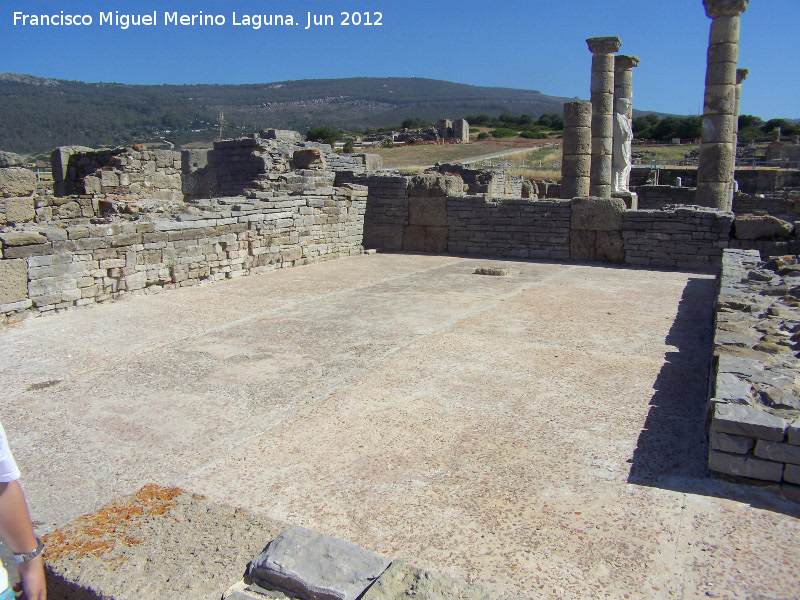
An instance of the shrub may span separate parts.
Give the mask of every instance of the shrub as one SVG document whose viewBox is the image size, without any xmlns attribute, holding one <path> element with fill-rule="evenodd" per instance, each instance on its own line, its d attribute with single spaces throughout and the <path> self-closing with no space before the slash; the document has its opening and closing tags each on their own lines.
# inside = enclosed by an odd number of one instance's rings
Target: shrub
<svg viewBox="0 0 800 600">
<path fill-rule="evenodd" d="M 393 148 L 394 146 L 393 140 L 391 138 L 387 138 L 383 140 L 382 145 L 385 148 Z"/>
<path fill-rule="evenodd" d="M 491 132 L 492 136 L 499 138 L 510 137 L 514 137 L 518 135 L 518 132 L 514 130 L 502 127 L 496 129 Z"/>
<path fill-rule="evenodd" d="M 486 139 L 490 137 L 488 132 L 481 132 L 477 135 L 477 139 L 480 140 Z"/>
<path fill-rule="evenodd" d="M 351 140 L 349 140 L 344 143 L 343 152 L 346 153 L 353 153 L 355 148 L 354 146 L 354 142 Z"/>
<path fill-rule="evenodd" d="M 329 126 L 322 126 L 309 129 L 306 136 L 306 141 L 314 141 L 329 144 L 333 144 L 341 138 L 341 133 Z"/>
<path fill-rule="evenodd" d="M 548 139 L 548 134 L 544 132 L 538 131 L 533 131 L 528 130 L 522 131 L 519 135 L 520 137 L 528 139 Z"/>
</svg>

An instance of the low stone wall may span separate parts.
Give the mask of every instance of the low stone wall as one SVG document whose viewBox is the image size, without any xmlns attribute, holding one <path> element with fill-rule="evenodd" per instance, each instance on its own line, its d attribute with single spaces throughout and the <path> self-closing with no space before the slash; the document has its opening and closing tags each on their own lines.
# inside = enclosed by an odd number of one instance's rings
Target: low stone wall
<svg viewBox="0 0 800 600">
<path fill-rule="evenodd" d="M 648 267 L 690 270 L 716 271 L 720 267 L 723 250 L 729 246 L 733 214 L 692 206 L 688 207 L 676 207 L 666 210 L 652 210 L 624 211 L 622 230 L 624 258 L 626 264 Z"/>
<path fill-rule="evenodd" d="M 361 253 L 366 190 L 357 185 L 341 188 L 329 188 L 313 195 L 279 198 L 264 201 L 239 198 L 218 201 L 203 212 L 195 208 L 193 214 L 182 214 L 173 219 L 139 217 L 136 221 L 97 225 L 88 223 L 64 227 L 29 226 L 23 230 L 5 230 L 0 233 L 2 256 L 0 263 L 0 312 L 2 321 L 19 319 L 34 313 L 44 314 L 112 299 L 124 294 L 153 292 L 211 281 Z"/>
<path fill-rule="evenodd" d="M 800 388 L 796 378 L 800 365 L 796 352 L 800 335 L 800 262 L 797 256 L 762 262 L 757 251 L 728 250 L 724 254 L 717 303 L 714 348 L 714 369 L 708 405 L 710 448 L 708 469 L 726 475 L 779 483 L 786 497 L 800 501 Z"/>
<path fill-rule="evenodd" d="M 684 187 L 678 188 L 671 185 L 643 185 L 638 187 L 634 190 L 638 195 L 638 208 L 641 210 L 660 210 L 669 205 L 679 204 L 694 205 L 696 193 L 696 188 L 692 187 Z"/>
<path fill-rule="evenodd" d="M 767 195 L 739 193 L 734 196 L 733 205 L 733 212 L 736 214 L 742 214 L 763 212 L 789 222 L 794 222 L 800 220 L 800 195 L 792 198 L 783 193 L 771 194 Z"/>
</svg>

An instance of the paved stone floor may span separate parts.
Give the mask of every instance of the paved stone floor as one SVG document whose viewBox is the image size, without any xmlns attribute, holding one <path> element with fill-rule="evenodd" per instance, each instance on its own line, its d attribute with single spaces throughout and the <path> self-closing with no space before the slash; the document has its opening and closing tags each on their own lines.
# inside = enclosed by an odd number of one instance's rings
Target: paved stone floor
<svg viewBox="0 0 800 600">
<path fill-rule="evenodd" d="M 703 414 L 715 282 L 709 276 L 567 264 L 493 261 L 452 257 L 381 254 L 337 261 L 143 297 L 27 322 L 0 331 L 0 382 L 5 392 L 0 413 L 21 467 L 34 518 L 49 530 L 150 482 L 175 486 L 352 541 L 371 550 L 485 585 L 496 598 L 800 598 L 800 506 L 783 502 L 772 489 L 747 487 L 710 478 L 704 466 Z M 471 274 L 478 266 L 502 266 L 513 271 L 507 278 Z"/>
</svg>

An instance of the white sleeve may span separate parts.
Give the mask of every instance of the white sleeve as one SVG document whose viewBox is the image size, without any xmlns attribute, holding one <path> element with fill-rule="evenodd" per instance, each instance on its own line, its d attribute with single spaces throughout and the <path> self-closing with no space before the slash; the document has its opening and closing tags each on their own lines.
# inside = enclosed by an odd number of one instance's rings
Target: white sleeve
<svg viewBox="0 0 800 600">
<path fill-rule="evenodd" d="M 4 430 L 0 422 L 0 483 L 7 483 L 19 479 L 20 473 L 9 448 Z"/>
</svg>

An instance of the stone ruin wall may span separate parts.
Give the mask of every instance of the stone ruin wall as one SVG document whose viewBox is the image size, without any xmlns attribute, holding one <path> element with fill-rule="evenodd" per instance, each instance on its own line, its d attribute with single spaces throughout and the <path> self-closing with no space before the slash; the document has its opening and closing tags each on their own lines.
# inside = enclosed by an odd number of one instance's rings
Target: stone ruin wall
<svg viewBox="0 0 800 600">
<path fill-rule="evenodd" d="M 363 251 L 362 243 L 363 221 L 366 204 L 366 189 L 355 186 L 319 190 L 314 194 L 265 200 L 236 198 L 218 201 L 170 219 L 140 215 L 136 221 L 101 224 L 84 223 L 63 227 L 42 225 L 24 230 L 4 229 L 0 234 L 3 258 L 0 262 L 0 312 L 6 322 L 32 314 L 46 314 L 105 301 L 128 294 L 149 293 L 318 261 L 359 254 Z"/>
<path fill-rule="evenodd" d="M 707 415 L 709 438 L 709 470 L 725 475 L 779 484 L 784 497 L 800 501 L 800 390 L 795 379 L 800 363 L 794 352 L 797 322 L 800 317 L 798 302 L 800 295 L 800 265 L 792 257 L 762 262 L 757 251 L 727 250 L 723 259 L 717 302 L 714 349 Z"/>
</svg>

